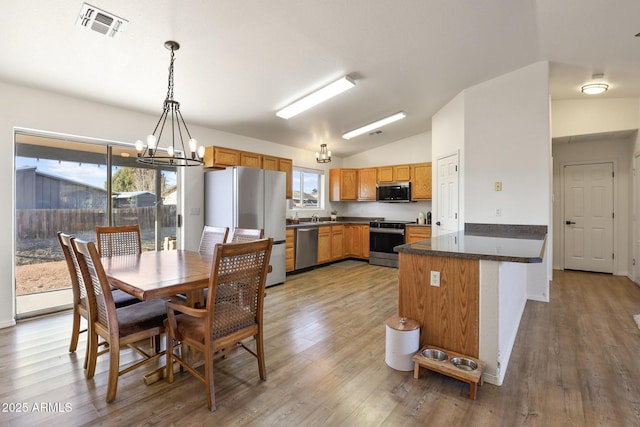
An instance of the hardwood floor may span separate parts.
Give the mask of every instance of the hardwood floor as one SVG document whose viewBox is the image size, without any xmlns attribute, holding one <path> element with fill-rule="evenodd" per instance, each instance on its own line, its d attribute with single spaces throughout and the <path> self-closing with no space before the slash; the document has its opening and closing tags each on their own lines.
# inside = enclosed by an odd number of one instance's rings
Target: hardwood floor
<svg viewBox="0 0 640 427">
<path fill-rule="evenodd" d="M 555 271 L 550 303 L 528 301 L 503 387 L 485 384 L 478 389 L 477 401 L 469 400 L 469 385 L 422 369 L 419 380 L 414 380 L 411 372 L 398 372 L 385 365 L 385 320 L 397 312 L 397 270 L 349 261 L 287 277 L 287 284 L 269 288 L 265 308 L 267 381 L 259 381 L 257 361 L 242 350 L 215 364 L 217 412 L 208 412 L 203 385 L 188 373 L 178 374 L 172 386 L 163 381 L 146 387 L 141 379 L 145 368 L 121 376 L 115 403 L 105 404 L 108 356 L 99 358 L 94 380 L 85 380 L 82 367 L 86 339 L 82 337 L 76 354 L 68 354 L 71 320 L 70 312 L 29 320 L 0 332 L 0 425 L 289 425 L 398 426 L 402 425 L 503 426 L 593 425 L 620 426 L 640 425 L 640 331 L 631 317 L 640 312 L 640 288 L 625 278 L 608 275 Z M 16 413 L 16 408 L 27 409 L 27 413 Z"/>
</svg>

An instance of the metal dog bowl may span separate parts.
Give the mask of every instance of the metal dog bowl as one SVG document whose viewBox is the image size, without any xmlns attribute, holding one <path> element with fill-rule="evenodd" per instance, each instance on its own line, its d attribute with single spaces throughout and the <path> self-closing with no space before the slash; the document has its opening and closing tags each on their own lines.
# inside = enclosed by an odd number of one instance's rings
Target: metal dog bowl
<svg viewBox="0 0 640 427">
<path fill-rule="evenodd" d="M 422 356 L 428 359 L 438 361 L 443 361 L 447 359 L 447 354 L 444 352 L 440 350 L 434 349 L 426 349 L 422 351 Z"/>
<path fill-rule="evenodd" d="M 467 371 L 473 371 L 477 369 L 478 368 L 478 364 L 474 361 L 470 359 L 462 357 L 455 357 L 451 359 L 452 366 L 453 365 L 459 369 Z"/>
</svg>

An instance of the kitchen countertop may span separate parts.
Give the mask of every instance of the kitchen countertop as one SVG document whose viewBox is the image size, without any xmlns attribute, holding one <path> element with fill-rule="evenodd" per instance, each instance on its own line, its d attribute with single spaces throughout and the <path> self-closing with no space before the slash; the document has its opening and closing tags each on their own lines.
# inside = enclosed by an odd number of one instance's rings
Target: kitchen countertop
<svg viewBox="0 0 640 427">
<path fill-rule="evenodd" d="M 501 229 L 497 228 L 481 230 L 470 227 L 470 230 L 451 233 L 407 244 L 396 246 L 394 252 L 474 259 L 527 263 L 542 263 L 546 241 L 546 233 L 528 230 Z"/>
<path fill-rule="evenodd" d="M 354 217 L 340 218 L 336 221 L 331 221 L 328 219 L 323 219 L 321 218 L 319 222 L 311 222 L 310 219 L 304 218 L 300 220 L 301 222 L 297 224 L 291 224 L 288 219 L 286 228 L 295 228 L 313 226 L 343 225 L 352 224 L 369 225 L 370 222 L 376 220 L 384 220 L 381 218 L 376 217 L 368 218 L 362 218 Z"/>
</svg>

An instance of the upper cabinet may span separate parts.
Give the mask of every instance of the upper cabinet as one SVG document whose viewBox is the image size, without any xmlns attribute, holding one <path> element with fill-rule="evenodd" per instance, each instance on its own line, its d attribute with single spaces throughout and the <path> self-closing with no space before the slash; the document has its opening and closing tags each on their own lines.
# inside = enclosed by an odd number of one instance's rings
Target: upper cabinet
<svg viewBox="0 0 640 427">
<path fill-rule="evenodd" d="M 410 163 L 405 165 L 396 165 L 382 166 L 377 168 L 377 182 L 380 183 L 403 182 L 407 182 L 411 180 L 411 167 Z"/>
<path fill-rule="evenodd" d="M 397 182 L 412 182 L 412 201 L 432 200 L 432 166 L 431 162 L 411 164 L 395 165 L 356 169 L 330 169 L 329 183 L 330 193 L 330 201 L 376 201 L 376 183 Z"/>
<path fill-rule="evenodd" d="M 286 199 L 293 199 L 292 178 L 293 172 L 292 159 L 278 158 L 278 170 L 286 173 Z"/>
<path fill-rule="evenodd" d="M 365 169 L 357 169 L 357 175 L 358 201 L 376 201 L 376 180 L 377 172 L 376 168 L 367 168 Z"/>
<path fill-rule="evenodd" d="M 236 166 L 240 165 L 240 152 L 237 150 L 221 147 L 210 146 L 205 148 L 204 163 L 204 168 L 225 168 L 231 166 Z"/>
<path fill-rule="evenodd" d="M 330 197 L 330 201 L 353 201 L 357 200 L 358 193 L 357 182 L 357 169 L 331 169 L 329 179 Z"/>
<path fill-rule="evenodd" d="M 428 163 L 421 163 L 412 165 L 412 200 L 432 200 L 432 163 Z"/>
<path fill-rule="evenodd" d="M 262 158 L 262 168 L 266 170 L 279 170 L 279 158 L 270 156 L 263 155 Z"/>
<path fill-rule="evenodd" d="M 291 159 L 262 155 L 262 154 L 233 149 L 224 147 L 210 146 L 205 147 L 204 164 L 204 168 L 222 169 L 233 166 L 242 166 L 258 168 L 269 170 L 283 171 L 286 175 L 286 198 L 290 200 L 293 196 L 292 185 L 293 168 Z"/>
<path fill-rule="evenodd" d="M 255 153 L 241 151 L 240 154 L 240 165 L 249 167 L 258 168 L 262 168 L 262 155 Z"/>
</svg>

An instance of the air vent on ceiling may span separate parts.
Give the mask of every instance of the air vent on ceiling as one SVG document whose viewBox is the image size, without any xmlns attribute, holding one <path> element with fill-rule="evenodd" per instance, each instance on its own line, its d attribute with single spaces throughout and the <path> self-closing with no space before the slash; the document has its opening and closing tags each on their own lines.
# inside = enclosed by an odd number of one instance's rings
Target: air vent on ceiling
<svg viewBox="0 0 640 427">
<path fill-rule="evenodd" d="M 80 14 L 76 22 L 76 26 L 87 28 L 109 37 L 114 37 L 125 29 L 128 23 L 128 21 L 115 15 L 97 8 L 86 3 L 83 3 Z"/>
</svg>

